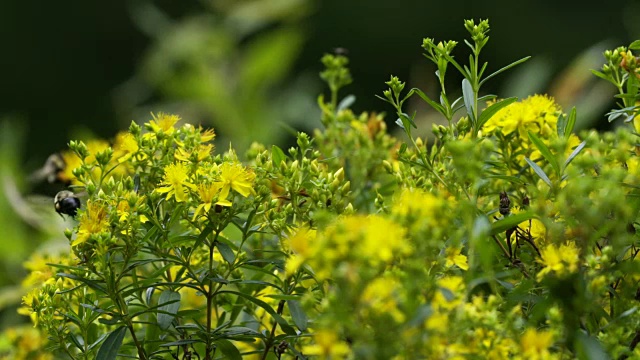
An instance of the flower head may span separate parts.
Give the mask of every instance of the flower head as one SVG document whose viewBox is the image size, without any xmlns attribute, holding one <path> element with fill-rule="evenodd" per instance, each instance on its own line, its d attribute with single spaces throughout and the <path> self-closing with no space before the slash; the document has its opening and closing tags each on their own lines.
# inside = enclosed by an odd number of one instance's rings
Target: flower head
<svg viewBox="0 0 640 360">
<path fill-rule="evenodd" d="M 114 158 L 118 160 L 119 163 L 122 163 L 126 161 L 131 158 L 134 154 L 138 152 L 139 147 L 137 142 L 134 137 L 130 133 L 126 132 L 122 132 L 117 134 L 113 148 L 114 148 Z"/>
<path fill-rule="evenodd" d="M 220 176 L 221 192 L 220 192 L 218 204 L 224 206 L 231 206 L 231 202 L 227 200 L 230 190 L 234 190 L 244 197 L 248 196 L 254 192 L 253 187 L 253 182 L 255 178 L 255 174 L 247 170 L 240 163 L 231 163 L 225 162 L 220 167 Z"/>
<path fill-rule="evenodd" d="M 451 267 L 455 265 L 461 269 L 467 271 L 469 268 L 467 257 L 466 255 L 461 254 L 462 247 L 447 247 L 446 252 L 446 267 Z"/>
<path fill-rule="evenodd" d="M 197 192 L 200 199 L 200 203 L 196 209 L 194 213 L 193 220 L 197 219 L 197 217 L 201 215 L 205 215 L 209 212 L 221 189 L 221 183 L 214 183 L 212 184 L 202 184 L 198 186 Z"/>
<path fill-rule="evenodd" d="M 161 112 L 156 115 L 152 113 L 153 120 L 149 121 L 149 126 L 154 133 L 159 133 L 161 132 L 167 134 L 172 134 L 175 130 L 174 126 L 181 118 L 177 115 L 165 114 Z"/>
<path fill-rule="evenodd" d="M 545 266 L 537 275 L 539 281 L 548 273 L 554 273 L 559 276 L 562 276 L 576 272 L 578 268 L 580 258 L 579 255 L 579 250 L 573 242 L 569 242 L 558 247 L 553 244 L 549 244 L 541 250 L 541 260 L 538 260 Z"/>
<path fill-rule="evenodd" d="M 166 199 L 168 200 L 173 196 L 177 202 L 183 202 L 187 200 L 188 189 L 196 190 L 196 186 L 188 182 L 189 178 L 188 169 L 183 163 L 174 163 L 165 167 L 165 174 L 162 183 L 163 186 L 156 188 L 155 191 L 159 193 L 167 193 Z"/>
<path fill-rule="evenodd" d="M 107 214 L 107 208 L 99 202 L 89 201 L 87 203 L 86 209 L 80 216 L 78 228 L 77 237 L 71 245 L 76 246 L 87 241 L 91 235 L 96 235 L 108 230 L 109 226 L 109 222 Z"/>
</svg>

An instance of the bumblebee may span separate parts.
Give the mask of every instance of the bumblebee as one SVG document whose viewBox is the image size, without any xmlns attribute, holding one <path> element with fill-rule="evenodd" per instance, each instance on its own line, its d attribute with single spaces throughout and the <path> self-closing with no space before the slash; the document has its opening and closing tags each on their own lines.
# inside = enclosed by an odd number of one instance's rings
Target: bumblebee
<svg viewBox="0 0 640 360">
<path fill-rule="evenodd" d="M 39 183 L 42 181 L 46 180 L 47 183 L 52 184 L 56 182 L 65 182 L 61 176 L 66 167 L 66 164 L 62 155 L 56 153 L 49 156 L 46 161 L 44 165 L 39 169 L 33 172 L 28 178 L 29 182 L 34 183 Z"/>
<path fill-rule="evenodd" d="M 77 214 L 77 210 L 81 207 L 81 201 L 72 191 L 64 190 L 57 193 L 54 199 L 54 204 L 56 212 L 62 216 L 62 214 L 68 215 L 73 217 Z"/>
</svg>

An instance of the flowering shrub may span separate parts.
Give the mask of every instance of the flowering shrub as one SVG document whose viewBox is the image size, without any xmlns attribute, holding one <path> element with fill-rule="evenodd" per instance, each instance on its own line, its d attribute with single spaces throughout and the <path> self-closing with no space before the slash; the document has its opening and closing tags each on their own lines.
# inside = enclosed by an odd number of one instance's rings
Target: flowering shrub
<svg viewBox="0 0 640 360">
<path fill-rule="evenodd" d="M 520 100 L 478 96 L 483 82 L 524 60 L 519 60 L 487 76 L 478 56 L 488 40 L 488 21 L 464 23 L 471 36 L 469 64 L 461 65 L 451 55 L 457 43 L 424 39 L 425 56 L 437 65 L 441 99 L 438 103 L 416 88 L 403 94 L 405 83 L 392 76 L 381 98 L 393 106 L 409 144 L 389 135 L 381 114 L 354 114 L 349 108 L 352 98 L 339 99 L 339 90 L 351 82 L 345 56 L 325 55 L 323 77 L 332 92 L 329 101 L 319 98 L 324 128 L 312 137 L 298 133 L 297 146 L 286 150 L 254 144 L 242 161 L 232 148 L 222 153 L 213 148 L 214 131 L 183 124 L 177 115 L 159 114 L 143 126 L 132 123 L 128 132 L 118 136 L 112 146 L 71 141 L 67 163 L 78 165 L 66 176 L 88 193 L 85 205 L 78 213 L 76 227 L 66 232 L 72 252 L 32 260 L 23 310 L 49 338 L 49 353 L 74 359 L 113 359 L 120 355 L 142 359 L 285 358 L 457 359 L 478 358 L 547 359 L 640 357 L 640 302 L 638 248 L 640 173 L 636 128 L 619 127 L 614 133 L 572 133 L 578 112 L 574 109 L 567 115 L 549 96 L 537 95 Z M 609 115 L 637 125 L 639 71 L 636 44 L 604 53 L 608 63 L 596 74 L 617 86 L 623 106 Z M 449 125 L 433 127 L 434 139 L 415 138 L 416 116 L 405 113 L 403 103 L 415 94 L 441 113 Z M 461 98 L 452 99 L 444 76 L 451 67 L 463 75 Z M 463 108 L 467 114 L 459 119 L 454 114 Z"/>
</svg>

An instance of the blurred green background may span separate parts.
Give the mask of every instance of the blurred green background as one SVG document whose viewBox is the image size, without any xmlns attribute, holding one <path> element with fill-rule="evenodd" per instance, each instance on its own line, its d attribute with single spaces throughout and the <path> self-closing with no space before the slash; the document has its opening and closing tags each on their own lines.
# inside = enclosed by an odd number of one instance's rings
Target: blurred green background
<svg viewBox="0 0 640 360">
<path fill-rule="evenodd" d="M 277 122 L 291 124 L 296 128 L 309 128 L 318 125 L 314 98 L 323 88 L 318 78 L 320 55 L 337 47 L 348 48 L 355 82 L 346 91 L 357 95 L 356 110 L 390 110 L 373 95 L 380 94 L 391 73 L 429 91 L 433 90 L 433 70 L 422 56 L 420 45 L 423 37 L 461 40 L 466 34 L 461 22 L 466 18 L 489 18 L 492 27 L 490 43 L 483 55 L 493 69 L 526 55 L 535 56 L 526 67 L 536 69 L 534 77 L 517 79 L 514 72 L 498 78 L 485 90 L 499 94 L 518 95 L 549 90 L 549 80 L 559 75 L 582 53 L 594 45 L 614 46 L 625 44 L 640 36 L 640 2 L 629 0 L 595 6 L 582 2 L 532 1 L 401 1 L 275 0 L 181 1 L 115 0 L 104 2 L 71 0 L 62 2 L 0 1 L 0 41 L 3 49 L 1 59 L 0 113 L 20 118 L 25 126 L 28 164 L 39 164 L 52 152 L 60 150 L 81 126 L 107 138 L 126 127 L 131 120 L 144 121 L 150 118 L 149 111 L 178 111 L 187 121 L 207 123 L 217 128 L 219 133 L 246 146 L 249 137 L 264 141 L 282 141 L 283 128 Z M 587 70 L 598 62 L 580 68 L 581 76 L 591 77 Z M 594 60 L 603 60 L 597 49 Z"/>
<path fill-rule="evenodd" d="M 61 230 L 73 224 L 64 222 L 54 213 L 51 198 L 26 196 L 34 192 L 52 196 L 61 187 L 47 188 L 25 183 L 25 177 L 43 164 L 47 156 L 64 148 L 70 139 L 96 136 L 109 139 L 133 120 L 144 122 L 151 118 L 149 112 L 176 112 L 189 122 L 213 126 L 218 134 L 218 147 L 225 150 L 230 142 L 241 151 L 253 141 L 286 146 L 296 129 L 308 131 L 320 125 L 316 96 L 326 91 L 318 76 L 322 54 L 340 47 L 348 50 L 354 82 L 340 95 L 355 94 L 354 111 L 391 111 L 387 105 L 373 96 L 382 92 L 391 74 L 436 96 L 435 69 L 426 62 L 420 46 L 424 37 L 461 42 L 466 36 L 462 19 L 490 19 L 491 39 L 483 54 L 490 72 L 526 55 L 534 55 L 527 63 L 489 83 L 483 91 L 503 97 L 548 92 L 568 111 L 574 104 L 578 109 L 578 127 L 608 127 L 603 115 L 612 105 L 613 88 L 591 75 L 589 69 L 601 67 L 602 51 L 640 38 L 640 1 L 628 0 L 593 5 L 582 2 L 534 1 L 432 1 L 244 0 L 180 1 L 120 0 L 102 1 L 69 0 L 63 1 L 0 1 L 0 82 L 0 246 L 0 328 L 19 321 L 14 311 L 21 295 L 22 263 L 30 253 L 66 243 Z M 435 120 L 423 105 L 413 103 L 424 122 Z M 454 94 L 461 78 L 449 77 Z M 467 58 L 463 43 L 458 44 L 458 57 Z"/>
</svg>

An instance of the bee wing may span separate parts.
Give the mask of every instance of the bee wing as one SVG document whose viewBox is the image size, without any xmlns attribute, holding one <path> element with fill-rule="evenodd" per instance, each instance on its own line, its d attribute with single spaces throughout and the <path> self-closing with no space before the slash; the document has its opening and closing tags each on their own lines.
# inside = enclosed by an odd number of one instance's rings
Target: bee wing
<svg viewBox="0 0 640 360">
<path fill-rule="evenodd" d="M 27 178 L 28 182 L 32 184 L 40 183 L 45 180 L 49 183 L 53 183 L 59 180 L 58 174 L 65 169 L 66 165 L 62 157 L 58 154 L 51 154 L 47 159 L 44 164 L 41 168 L 36 170 L 30 174 Z"/>
</svg>

